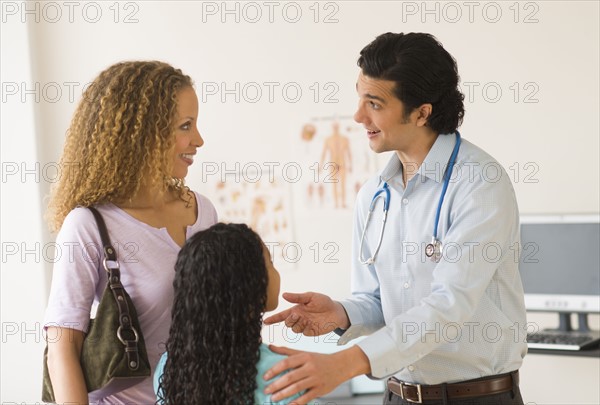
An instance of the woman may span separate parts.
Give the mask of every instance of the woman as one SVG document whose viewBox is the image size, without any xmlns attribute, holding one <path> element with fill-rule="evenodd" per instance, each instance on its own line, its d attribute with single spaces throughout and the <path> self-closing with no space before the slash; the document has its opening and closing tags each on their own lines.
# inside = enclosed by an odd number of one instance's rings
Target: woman
<svg viewBox="0 0 600 405">
<path fill-rule="evenodd" d="M 180 248 L 189 236 L 217 222 L 215 209 L 208 199 L 188 189 L 183 183 L 198 149 L 204 143 L 197 129 L 198 100 L 189 77 L 166 63 L 137 61 L 118 63 L 103 71 L 85 92 L 71 122 L 60 164 L 70 167 L 69 176 L 63 176 L 52 190 L 49 207 L 49 224 L 53 231 L 58 230 L 57 243 L 66 247 L 71 254 L 62 256 L 55 262 L 49 302 L 44 322 L 48 336 L 58 336 L 62 338 L 48 340 L 48 367 L 57 403 L 87 404 L 92 398 L 88 398 L 79 359 L 93 304 L 97 304 L 106 285 L 106 275 L 99 258 L 100 236 L 91 212 L 83 207 L 95 206 L 104 217 L 112 243 L 118 253 L 122 282 L 136 307 L 151 366 L 156 364 L 167 340 L 173 296 L 174 265 Z M 135 386 L 96 401 L 100 404 L 152 404 L 155 400 L 151 377 Z"/>
</svg>

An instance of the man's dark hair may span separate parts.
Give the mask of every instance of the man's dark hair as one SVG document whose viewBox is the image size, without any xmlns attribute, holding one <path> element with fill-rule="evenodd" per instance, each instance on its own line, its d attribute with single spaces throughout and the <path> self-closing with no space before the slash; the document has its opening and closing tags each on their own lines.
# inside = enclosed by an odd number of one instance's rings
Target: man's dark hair
<svg viewBox="0 0 600 405">
<path fill-rule="evenodd" d="M 423 104 L 428 103 L 432 104 L 432 112 L 426 124 L 439 134 L 453 133 L 461 125 L 464 115 L 463 95 L 458 88 L 459 78 L 458 71 L 455 59 L 447 52 L 434 36 L 424 33 L 386 33 L 381 35 L 361 50 L 358 65 L 362 70 L 363 74 L 374 79 L 386 80 L 395 82 L 394 94 L 405 106 L 405 119 L 416 108 Z"/>
</svg>

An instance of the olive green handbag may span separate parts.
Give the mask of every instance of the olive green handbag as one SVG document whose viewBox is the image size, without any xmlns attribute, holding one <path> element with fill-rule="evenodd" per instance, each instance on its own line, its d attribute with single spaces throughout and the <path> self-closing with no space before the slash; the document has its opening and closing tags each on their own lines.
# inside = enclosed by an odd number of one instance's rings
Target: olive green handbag
<svg viewBox="0 0 600 405">
<path fill-rule="evenodd" d="M 104 255 L 103 266 L 107 272 L 108 282 L 98 306 L 95 319 L 91 319 L 88 331 L 83 342 L 81 357 L 81 364 L 90 401 L 94 401 L 136 385 L 151 375 L 151 370 L 141 329 L 133 302 L 120 281 L 120 272 L 116 254 L 110 243 L 105 223 L 100 213 L 94 207 L 89 207 L 97 222 L 103 246 Z M 55 403 L 54 393 L 48 370 L 47 360 L 48 346 L 44 353 L 44 366 L 42 400 L 49 403 Z"/>
</svg>

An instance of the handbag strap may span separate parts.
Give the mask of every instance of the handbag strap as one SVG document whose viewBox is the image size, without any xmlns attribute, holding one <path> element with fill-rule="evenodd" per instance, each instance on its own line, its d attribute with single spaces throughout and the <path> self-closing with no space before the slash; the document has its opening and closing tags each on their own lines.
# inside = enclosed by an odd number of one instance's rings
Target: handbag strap
<svg viewBox="0 0 600 405">
<path fill-rule="evenodd" d="M 120 270 L 116 252 L 110 242 L 107 228 L 102 216 L 98 210 L 93 207 L 88 207 L 94 216 L 99 230 L 104 252 L 103 265 L 108 274 L 108 284 L 113 294 L 119 313 L 119 326 L 117 330 L 117 337 L 124 345 L 129 369 L 134 370 L 138 369 L 140 362 L 140 356 L 138 348 L 139 337 L 138 332 L 133 325 L 127 298 L 127 293 L 120 279 Z"/>
</svg>

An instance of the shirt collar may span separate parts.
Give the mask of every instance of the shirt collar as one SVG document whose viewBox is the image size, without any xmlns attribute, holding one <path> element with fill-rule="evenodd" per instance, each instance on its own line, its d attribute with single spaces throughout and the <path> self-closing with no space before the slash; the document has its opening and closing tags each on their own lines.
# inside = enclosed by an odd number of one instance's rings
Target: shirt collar
<svg viewBox="0 0 600 405">
<path fill-rule="evenodd" d="M 380 174 L 380 182 L 389 182 L 395 176 L 402 173 L 402 167 L 401 162 L 396 152 L 394 152 L 386 165 Z"/>
<path fill-rule="evenodd" d="M 439 183 L 443 182 L 443 175 L 454 148 L 456 140 L 456 134 L 440 134 L 437 138 L 418 170 L 417 174 L 431 179 Z M 389 182 L 395 176 L 402 173 L 402 167 L 401 162 L 397 154 L 393 153 L 385 168 L 381 171 L 380 178 L 380 182 Z"/>
<path fill-rule="evenodd" d="M 439 183 L 443 182 L 443 176 L 450 159 L 457 139 L 455 134 L 440 134 L 433 145 L 419 169 L 417 173 L 422 176 L 427 177 Z"/>
</svg>

